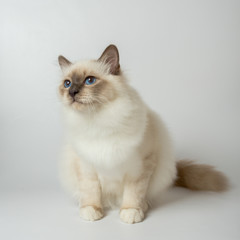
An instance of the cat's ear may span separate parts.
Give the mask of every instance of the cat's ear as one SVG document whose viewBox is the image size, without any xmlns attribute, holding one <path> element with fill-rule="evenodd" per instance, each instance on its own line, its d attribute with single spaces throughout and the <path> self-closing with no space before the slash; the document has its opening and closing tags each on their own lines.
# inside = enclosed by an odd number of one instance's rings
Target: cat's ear
<svg viewBox="0 0 240 240">
<path fill-rule="evenodd" d="M 109 45 L 104 51 L 101 56 L 98 60 L 99 61 L 101 61 L 109 65 L 110 69 L 110 74 L 117 75 L 120 73 L 119 55 L 117 47 L 114 45 Z"/>
<path fill-rule="evenodd" d="M 58 57 L 58 61 L 61 68 L 63 70 L 70 66 L 72 63 L 64 57 L 61 55 Z"/>
</svg>

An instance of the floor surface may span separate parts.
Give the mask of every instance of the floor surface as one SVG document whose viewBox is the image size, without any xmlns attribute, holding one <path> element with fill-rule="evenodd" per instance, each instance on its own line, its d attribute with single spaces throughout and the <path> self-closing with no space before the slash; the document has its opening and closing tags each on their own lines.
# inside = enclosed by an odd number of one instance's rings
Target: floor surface
<svg viewBox="0 0 240 240">
<path fill-rule="evenodd" d="M 205 192 L 198 193 L 178 188 L 172 189 L 161 201 L 161 204 L 152 208 L 149 212 L 144 222 L 132 225 L 125 224 L 121 222 L 118 216 L 118 210 L 112 210 L 105 213 L 105 217 L 101 220 L 96 222 L 87 222 L 82 220 L 79 216 L 78 211 L 78 207 L 68 198 L 64 192 L 9 192 L 2 193 L 0 197 L 0 239 L 9 240 L 36 240 L 41 239 L 48 240 L 85 239 L 89 240 L 94 239 L 112 239 L 116 240 L 121 239 L 162 239 L 166 240 L 177 239 L 212 240 L 216 239 L 233 240 L 240 240 L 240 216 L 239 199 L 240 191 L 234 188 L 227 192 L 221 194 Z"/>
</svg>

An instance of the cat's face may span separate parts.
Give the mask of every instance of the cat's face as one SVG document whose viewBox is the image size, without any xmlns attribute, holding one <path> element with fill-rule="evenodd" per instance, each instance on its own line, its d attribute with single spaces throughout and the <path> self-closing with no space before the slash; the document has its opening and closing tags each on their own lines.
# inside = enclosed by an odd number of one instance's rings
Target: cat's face
<svg viewBox="0 0 240 240">
<path fill-rule="evenodd" d="M 116 47 L 111 44 L 103 53 L 101 57 L 97 60 L 84 61 L 73 64 L 65 58 L 63 56 L 59 56 L 59 63 L 63 71 L 64 76 L 59 87 L 59 91 L 60 97 L 64 105 L 68 106 L 76 110 L 83 111 L 94 111 L 100 107 L 114 100 L 117 96 L 119 91 L 119 86 L 121 89 L 121 84 L 120 73 L 119 58 L 118 51 Z"/>
</svg>

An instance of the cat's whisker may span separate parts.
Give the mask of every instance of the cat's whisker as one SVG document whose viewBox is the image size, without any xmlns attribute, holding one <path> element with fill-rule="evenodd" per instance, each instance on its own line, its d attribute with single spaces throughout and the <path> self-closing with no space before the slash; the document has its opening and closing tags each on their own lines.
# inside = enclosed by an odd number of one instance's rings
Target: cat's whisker
<svg viewBox="0 0 240 240">
<path fill-rule="evenodd" d="M 90 112 L 93 112 L 93 105 L 92 107 L 91 102 L 89 98 L 87 101 L 89 106 Z"/>
<path fill-rule="evenodd" d="M 90 99 L 89 98 L 89 102 L 92 109 L 92 113 L 96 112 L 95 111 L 95 107 L 92 100 Z"/>
<path fill-rule="evenodd" d="M 98 102 L 98 103 L 102 104 L 105 103 L 97 99 L 94 99 L 94 101 Z"/>
<path fill-rule="evenodd" d="M 109 103 L 109 101 L 106 97 L 102 96 L 97 96 L 97 98 L 103 100 L 104 103 Z"/>
<path fill-rule="evenodd" d="M 106 104 L 107 102 L 99 100 L 100 99 L 94 99 L 94 101 L 96 101 L 98 103 L 102 105 Z"/>
</svg>

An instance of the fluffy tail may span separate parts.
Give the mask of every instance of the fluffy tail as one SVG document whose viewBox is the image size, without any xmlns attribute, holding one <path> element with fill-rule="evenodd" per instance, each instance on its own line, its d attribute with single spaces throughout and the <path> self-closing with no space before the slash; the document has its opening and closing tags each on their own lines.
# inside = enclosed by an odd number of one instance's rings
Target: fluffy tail
<svg viewBox="0 0 240 240">
<path fill-rule="evenodd" d="M 212 191 L 219 192 L 227 190 L 229 183 L 228 185 L 228 180 L 224 174 L 216 170 L 215 170 L 213 166 L 200 164 L 196 164 L 191 161 L 187 160 L 182 160 L 178 162 L 177 163 L 177 178 L 175 184 L 177 186 L 179 186 L 187 188 L 193 190 L 199 190 Z"/>
</svg>

